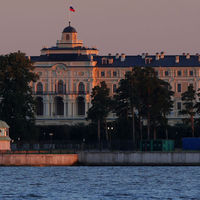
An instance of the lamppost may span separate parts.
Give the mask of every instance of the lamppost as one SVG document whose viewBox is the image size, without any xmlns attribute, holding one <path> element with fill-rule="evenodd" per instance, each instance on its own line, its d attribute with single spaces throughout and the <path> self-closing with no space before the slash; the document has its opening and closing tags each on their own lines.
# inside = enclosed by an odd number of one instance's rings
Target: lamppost
<svg viewBox="0 0 200 200">
<path fill-rule="evenodd" d="M 108 125 L 107 127 L 109 139 L 109 144 L 111 149 L 112 136 L 114 128 L 112 125 Z"/>
<path fill-rule="evenodd" d="M 54 133 L 53 135 L 53 133 L 49 133 L 49 134 L 51 141 L 51 149 L 53 149 L 53 146 L 52 141 Z"/>
<path fill-rule="evenodd" d="M 85 138 L 83 138 L 82 143 L 82 151 L 84 151 L 85 147 Z"/>
</svg>

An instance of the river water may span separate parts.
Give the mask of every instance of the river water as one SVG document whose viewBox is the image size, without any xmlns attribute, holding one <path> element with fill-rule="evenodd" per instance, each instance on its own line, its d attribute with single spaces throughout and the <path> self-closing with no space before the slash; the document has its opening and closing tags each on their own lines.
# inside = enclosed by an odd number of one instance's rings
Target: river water
<svg viewBox="0 0 200 200">
<path fill-rule="evenodd" d="M 30 200 L 106 200 L 115 200 L 119 199 L 124 200 L 159 200 L 157 199 L 168 200 L 200 200 L 200 167 L 0 167 L 0 200 L 21 200 L 25 199 Z"/>
</svg>

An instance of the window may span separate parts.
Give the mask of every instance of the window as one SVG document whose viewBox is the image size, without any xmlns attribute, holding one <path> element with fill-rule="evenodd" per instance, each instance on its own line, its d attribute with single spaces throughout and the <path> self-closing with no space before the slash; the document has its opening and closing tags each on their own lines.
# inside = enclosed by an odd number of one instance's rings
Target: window
<svg viewBox="0 0 200 200">
<path fill-rule="evenodd" d="M 158 76 L 158 71 L 155 71 L 156 76 Z"/>
<path fill-rule="evenodd" d="M 113 64 L 113 58 L 109 58 L 108 61 L 109 64 Z"/>
<path fill-rule="evenodd" d="M 115 93 L 117 89 L 117 85 L 115 84 L 113 84 L 113 93 Z"/>
<path fill-rule="evenodd" d="M 44 114 L 43 111 L 43 98 L 39 97 L 37 98 L 36 99 L 36 113 L 38 116 L 42 116 Z"/>
<path fill-rule="evenodd" d="M 101 73 L 101 77 L 105 77 L 105 72 L 103 70 Z"/>
<path fill-rule="evenodd" d="M 117 72 L 115 71 L 113 71 L 113 77 L 116 77 L 117 76 Z"/>
<path fill-rule="evenodd" d="M 64 85 L 62 80 L 59 80 L 58 85 L 58 92 L 59 94 L 63 94 L 64 92 Z"/>
<path fill-rule="evenodd" d="M 102 63 L 103 65 L 108 63 L 108 62 L 107 58 L 102 58 Z"/>
<path fill-rule="evenodd" d="M 169 76 L 169 71 L 165 71 L 165 76 Z"/>
<path fill-rule="evenodd" d="M 38 72 L 39 77 L 43 76 L 42 75 L 42 72 Z"/>
<path fill-rule="evenodd" d="M 189 75 L 192 76 L 193 76 L 193 71 L 191 71 L 193 70 L 189 71 Z"/>
<path fill-rule="evenodd" d="M 66 40 L 69 40 L 70 39 L 70 35 L 68 34 L 66 34 Z"/>
<path fill-rule="evenodd" d="M 110 78 L 111 76 L 111 71 L 107 71 L 107 77 Z"/>
<path fill-rule="evenodd" d="M 177 73 L 178 76 L 181 76 L 182 75 L 182 71 L 179 70 Z"/>
<path fill-rule="evenodd" d="M 78 96 L 77 101 L 78 115 L 80 116 L 84 116 L 85 114 L 85 101 L 83 97 L 79 97 Z"/>
<path fill-rule="evenodd" d="M 181 92 L 181 84 L 178 84 L 177 87 L 177 92 Z"/>
<path fill-rule="evenodd" d="M 43 92 L 43 86 L 41 82 L 40 81 L 37 85 L 36 89 L 37 91 L 36 90 L 37 94 L 42 94 Z"/>
<path fill-rule="evenodd" d="M 177 109 L 180 110 L 181 110 L 181 102 L 177 102 Z"/>
<path fill-rule="evenodd" d="M 55 97 L 55 101 L 54 99 L 55 105 L 55 114 L 61 116 L 65 115 L 64 114 L 64 107 L 63 98 L 61 97 Z"/>
<path fill-rule="evenodd" d="M 80 94 L 84 94 L 85 92 L 85 85 L 81 82 L 80 81 L 78 88 L 79 95 Z"/>
<path fill-rule="evenodd" d="M 48 92 L 48 83 L 46 83 L 45 86 L 45 91 Z"/>
</svg>

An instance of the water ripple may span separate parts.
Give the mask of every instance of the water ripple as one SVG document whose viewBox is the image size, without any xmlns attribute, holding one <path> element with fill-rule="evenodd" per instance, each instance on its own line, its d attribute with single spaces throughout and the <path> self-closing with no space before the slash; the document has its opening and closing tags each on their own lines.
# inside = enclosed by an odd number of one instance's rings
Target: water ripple
<svg viewBox="0 0 200 200">
<path fill-rule="evenodd" d="M 118 200 L 116 199 L 128 200 L 200 200 L 200 167 L 41 167 L 1 167 L 0 178 L 0 200 L 19 200 L 23 199 L 32 200 L 67 200 Z"/>
</svg>

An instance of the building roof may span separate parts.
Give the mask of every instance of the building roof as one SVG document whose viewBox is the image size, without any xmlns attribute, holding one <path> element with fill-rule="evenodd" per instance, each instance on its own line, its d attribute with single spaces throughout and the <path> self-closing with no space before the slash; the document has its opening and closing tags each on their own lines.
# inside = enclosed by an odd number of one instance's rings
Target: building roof
<svg viewBox="0 0 200 200">
<path fill-rule="evenodd" d="M 9 128 L 8 124 L 5 122 L 1 120 L 0 121 L 0 128 Z"/>
<path fill-rule="evenodd" d="M 44 48 L 40 50 L 47 50 L 45 51 L 50 50 L 97 50 L 97 48 L 91 48 L 79 46 L 75 47 L 71 48 L 73 47 L 66 48 L 68 47 L 64 48 L 61 48 L 54 46 L 50 48 Z"/>
<path fill-rule="evenodd" d="M 76 29 L 73 27 L 71 27 L 70 25 L 64 29 L 63 32 L 64 33 L 77 33 Z"/>
<path fill-rule="evenodd" d="M 168 67 L 200 67 L 200 65 L 199 56 L 192 55 L 191 57 L 187 59 L 186 56 L 179 56 L 179 61 L 180 62 L 176 63 L 176 56 L 174 55 L 165 55 L 163 59 L 156 60 L 156 56 L 146 56 L 145 58 L 141 58 L 143 57 L 139 55 L 137 56 L 126 56 L 124 61 L 121 61 L 121 56 L 119 56 L 119 58 L 114 57 L 116 56 L 94 56 L 94 60 L 98 61 L 97 62 L 97 66 L 102 67 L 110 66 L 111 67 L 136 67 L 134 66 L 143 67 Z M 103 60 L 103 58 L 108 60 L 109 59 L 113 59 L 113 63 L 112 61 L 109 65 L 109 62 L 105 63 L 101 60 Z"/>
<path fill-rule="evenodd" d="M 125 56 L 125 58 L 123 62 L 120 55 L 118 58 L 115 56 L 100 56 L 96 55 L 92 57 L 94 61 L 97 61 L 97 66 L 100 67 L 137 67 L 135 66 L 142 67 L 200 67 L 200 57 L 195 55 L 191 55 L 188 59 L 184 56 L 183 55 L 179 56 L 179 61 L 177 64 L 176 60 L 176 56 L 174 55 L 165 55 L 163 59 L 156 60 L 156 56 L 149 55 L 144 58 L 140 55 L 134 56 Z M 74 53 L 76 54 L 53 54 L 36 56 L 32 56 L 31 59 L 34 62 L 49 62 L 76 61 L 90 61 L 91 59 L 90 55 L 86 55 L 78 54 Z M 103 59 L 109 60 L 109 59 L 113 60 L 110 62 L 103 62 Z M 54 47 L 50 49 L 59 49 L 55 47 Z"/>
<path fill-rule="evenodd" d="M 31 59 L 31 61 L 36 62 L 52 62 L 56 61 L 54 62 L 69 61 L 90 61 L 90 57 L 87 55 L 70 54 L 50 54 L 48 55 L 32 56 Z"/>
</svg>

